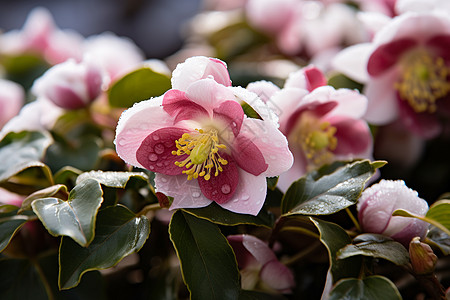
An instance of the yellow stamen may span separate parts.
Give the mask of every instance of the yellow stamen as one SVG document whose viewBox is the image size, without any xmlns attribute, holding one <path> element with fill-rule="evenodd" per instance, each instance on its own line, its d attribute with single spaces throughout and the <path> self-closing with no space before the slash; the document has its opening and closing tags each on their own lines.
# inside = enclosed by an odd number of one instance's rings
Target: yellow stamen
<svg viewBox="0 0 450 300">
<path fill-rule="evenodd" d="M 176 151 L 172 151 L 172 155 L 180 156 L 185 154 L 190 155 L 182 161 L 176 161 L 175 164 L 180 167 L 186 167 L 183 173 L 188 175 L 187 179 L 190 180 L 202 177 L 206 180 L 210 180 L 212 168 L 214 170 L 214 176 L 218 176 L 223 170 L 222 166 L 228 163 L 219 153 L 219 149 L 225 150 L 226 148 L 225 144 L 220 144 L 216 129 L 202 130 L 204 129 L 196 129 L 196 131 L 189 133 L 184 133 L 180 139 L 175 142 L 177 149 Z"/>
<path fill-rule="evenodd" d="M 436 101 L 445 96 L 450 92 L 450 84 L 449 80 L 450 74 L 450 69 L 446 64 L 442 57 L 432 57 L 429 52 L 422 49 L 419 50 L 410 52 L 403 57 L 401 62 L 402 70 L 402 77 L 393 85 L 398 91 L 400 98 L 404 100 L 418 113 L 427 111 L 430 113 L 436 112 Z"/>
</svg>

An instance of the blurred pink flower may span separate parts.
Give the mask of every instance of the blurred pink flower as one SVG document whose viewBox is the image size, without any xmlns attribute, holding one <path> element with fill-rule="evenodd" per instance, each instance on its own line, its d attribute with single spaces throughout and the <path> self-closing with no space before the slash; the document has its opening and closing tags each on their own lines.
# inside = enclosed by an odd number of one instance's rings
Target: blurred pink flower
<svg viewBox="0 0 450 300">
<path fill-rule="evenodd" d="M 5 205 L 11 205 L 19 207 L 21 207 L 24 197 L 14 193 L 8 191 L 8 190 L 1 188 L 0 189 L 0 206 Z"/>
<path fill-rule="evenodd" d="M 32 87 L 32 92 L 39 97 L 44 97 L 48 99 L 58 106 L 69 110 L 78 109 L 88 106 L 92 102 L 100 95 L 103 81 L 102 70 L 90 59 L 84 59 L 82 62 L 78 63 L 71 59 L 54 66 L 49 69 L 39 78 L 35 81 Z"/>
<path fill-rule="evenodd" d="M 292 163 L 292 155 L 289 151 L 286 139 L 277 128 L 273 121 L 247 118 L 238 100 L 245 101 L 250 104 L 264 104 L 256 95 L 237 87 L 230 87 L 231 83 L 225 63 L 216 59 L 204 57 L 194 57 L 181 64 L 174 70 L 172 78 L 172 89 L 159 97 L 138 103 L 123 113 L 119 121 L 116 132 L 116 150 L 120 157 L 129 164 L 156 172 L 155 182 L 156 190 L 174 198 L 170 209 L 208 206 L 213 201 L 230 211 L 255 215 L 260 211 L 266 196 L 266 177 L 276 176 L 288 169 Z"/>
<path fill-rule="evenodd" d="M 448 49 L 450 44 L 450 20 L 447 15 L 436 12 L 428 13 L 406 13 L 394 18 L 375 35 L 372 43 L 355 45 L 344 50 L 335 58 L 334 65 L 341 72 L 356 80 L 366 83 L 365 92 L 369 100 L 369 104 L 365 118 L 368 122 L 378 125 L 388 124 L 400 118 L 409 130 L 424 138 L 433 138 L 440 134 L 442 129 L 441 121 L 450 118 L 450 57 Z"/>
<path fill-rule="evenodd" d="M 295 285 L 294 277 L 292 271 L 283 264 L 279 262 L 273 250 L 269 248 L 267 244 L 259 239 L 251 235 L 244 234 L 242 235 L 231 235 L 227 237 L 228 240 L 235 253 L 239 269 L 241 270 L 242 280 L 242 289 L 253 289 L 260 280 L 271 289 L 284 293 L 289 293 Z"/>
<path fill-rule="evenodd" d="M 81 59 L 82 53 L 82 46 L 83 37 L 79 34 L 71 30 L 60 30 L 55 24 L 53 18 L 48 10 L 42 7 L 37 7 L 30 12 L 24 25 L 21 30 L 14 30 L 6 33 L 0 36 L 1 52 L 8 55 L 36 54 L 44 58 L 48 63 L 52 65 L 60 63 L 70 58 Z"/>
<path fill-rule="evenodd" d="M 277 186 L 283 191 L 287 190 L 291 183 L 303 176 L 306 172 L 336 160 L 349 160 L 357 158 L 372 158 L 372 136 L 367 124 L 362 118 L 367 108 L 367 99 L 356 91 L 347 89 L 336 89 L 326 85 L 326 80 L 323 74 L 313 66 L 309 66 L 290 75 L 283 89 L 274 93 L 270 100 L 270 106 L 277 111 L 280 119 L 280 130 L 287 136 L 290 148 L 294 156 L 294 163 L 291 169 L 280 175 Z"/>
<path fill-rule="evenodd" d="M 23 88 L 18 84 L 14 82 L 4 79 L 0 79 L 0 129 L 12 118 L 17 115 L 25 101 L 25 93 Z"/>
<path fill-rule="evenodd" d="M 407 187 L 402 180 L 393 181 L 391 180 L 381 180 L 379 183 L 375 184 L 363 191 L 357 205 L 358 213 L 358 218 L 364 231 L 366 232 L 382 234 L 390 237 L 401 243 L 407 248 L 411 240 L 415 237 L 425 238 L 428 227 L 428 223 L 417 219 L 391 215 L 397 209 L 404 209 L 412 213 L 424 216 L 428 210 L 428 206 L 427 202 L 419 197 L 417 192 Z"/>
</svg>

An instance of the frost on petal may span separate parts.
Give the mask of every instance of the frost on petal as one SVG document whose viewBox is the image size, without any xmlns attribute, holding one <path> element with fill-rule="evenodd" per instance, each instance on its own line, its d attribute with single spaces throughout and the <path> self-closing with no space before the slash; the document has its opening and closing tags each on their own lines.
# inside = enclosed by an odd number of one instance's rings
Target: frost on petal
<svg viewBox="0 0 450 300">
<path fill-rule="evenodd" d="M 193 83 L 199 80 L 207 78 L 211 78 L 218 83 L 226 86 L 230 86 L 231 82 L 226 64 L 222 60 L 202 56 L 190 57 L 183 63 L 178 64 L 178 65 L 173 72 L 172 79 L 172 88 L 187 92 L 188 87 Z"/>
<path fill-rule="evenodd" d="M 267 81 L 255 81 L 257 82 L 252 82 L 247 85 L 246 89 L 258 95 L 261 98 L 262 102 L 263 100 L 266 104 L 274 94 L 276 92 L 280 90 L 280 88 L 271 82 Z"/>
<path fill-rule="evenodd" d="M 167 112 L 165 112 L 161 106 L 162 101 L 162 97 L 156 98 L 136 103 L 134 106 L 123 112 L 119 120 L 116 130 L 115 144 L 118 155 L 126 162 L 134 166 L 144 168 L 136 159 L 136 153 L 142 142 L 150 133 L 160 128 L 173 126 L 173 120 Z"/>
<path fill-rule="evenodd" d="M 172 89 L 163 94 L 163 100 L 162 104 L 165 111 L 174 118 L 174 123 L 184 120 L 196 119 L 200 118 L 204 116 L 208 117 L 208 113 L 203 107 L 187 98 L 184 92 L 177 90 Z"/>
<path fill-rule="evenodd" d="M 214 115 L 213 116 L 214 119 L 222 119 L 227 126 L 233 133 L 236 137 L 238 135 L 241 129 L 242 124 L 244 117 L 244 112 L 240 104 L 234 101 L 226 101 L 221 103 L 218 107 L 213 110 Z"/>
<path fill-rule="evenodd" d="M 237 164 L 245 171 L 256 176 L 260 175 L 262 173 L 267 170 L 268 164 L 266 163 L 263 155 L 257 146 L 253 143 L 251 139 L 243 135 L 238 135 L 234 141 L 232 147 L 232 155 Z"/>
<path fill-rule="evenodd" d="M 175 141 L 181 137 L 188 130 L 172 127 L 165 127 L 152 132 L 142 141 L 136 152 L 136 159 L 143 167 L 151 171 L 161 173 L 167 175 L 180 175 L 184 169 L 175 165 L 175 161 L 183 161 L 187 156 L 186 154 L 179 156 L 172 154 L 172 151 L 177 151 L 177 149 Z"/>
<path fill-rule="evenodd" d="M 197 208 L 207 206 L 213 202 L 206 198 L 202 193 L 198 184 L 198 180 L 187 180 L 187 176 L 185 174 L 173 176 L 166 175 L 159 173 L 155 173 L 155 187 L 157 192 L 160 192 L 172 197 L 173 197 L 173 202 L 169 209 L 171 210 L 181 208 Z"/>
<path fill-rule="evenodd" d="M 203 178 L 205 177 L 198 177 L 198 184 L 204 196 L 209 199 L 219 204 L 223 204 L 229 201 L 233 197 L 239 182 L 239 174 L 238 169 L 235 163 L 231 158 L 231 157 L 224 153 L 220 155 L 229 162 L 225 165 L 222 165 L 223 171 L 219 172 L 217 177 L 213 173 L 208 181 Z"/>
</svg>

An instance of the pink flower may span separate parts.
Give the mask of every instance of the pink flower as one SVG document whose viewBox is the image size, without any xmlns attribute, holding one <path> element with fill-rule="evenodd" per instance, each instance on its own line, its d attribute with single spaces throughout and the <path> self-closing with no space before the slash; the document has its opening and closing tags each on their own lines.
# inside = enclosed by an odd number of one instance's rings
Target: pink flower
<svg viewBox="0 0 450 300">
<path fill-rule="evenodd" d="M 8 191 L 8 190 L 1 188 L 0 189 L 0 206 L 5 205 L 13 205 L 19 207 L 21 207 L 24 197 L 14 193 Z"/>
<path fill-rule="evenodd" d="M 368 122 L 378 125 L 388 124 L 400 118 L 410 131 L 424 138 L 434 138 L 442 131 L 442 119 L 447 119 L 450 115 L 450 57 L 448 50 L 450 43 L 450 20 L 447 15 L 436 12 L 429 13 L 406 13 L 394 18 L 375 35 L 372 43 L 356 45 L 345 50 L 337 56 L 334 63 L 337 69 L 347 75 L 366 84 L 365 93 L 370 101 L 365 118 Z"/>
<path fill-rule="evenodd" d="M 271 289 L 284 293 L 289 293 L 295 285 L 294 277 L 291 271 L 286 266 L 279 262 L 273 251 L 268 247 L 266 243 L 251 235 L 244 234 L 242 235 L 232 235 L 227 237 L 228 240 L 235 253 L 239 269 L 241 270 L 242 280 L 242 289 L 253 289 L 258 282 L 260 280 Z"/>
<path fill-rule="evenodd" d="M 138 103 L 123 113 L 117 126 L 115 143 L 117 152 L 121 158 L 131 165 L 147 169 L 156 173 L 155 182 L 156 190 L 174 198 L 170 209 L 208 206 L 213 201 L 230 211 L 255 215 L 260 211 L 266 196 L 266 177 L 276 176 L 288 169 L 292 163 L 292 155 L 288 149 L 286 139 L 277 128 L 275 121 L 246 118 L 239 101 L 246 101 L 264 116 L 263 109 L 268 109 L 256 95 L 241 88 L 232 87 L 226 66 L 221 60 L 203 57 L 194 57 L 181 64 L 174 70 L 172 80 L 172 89 L 159 97 Z"/>
<path fill-rule="evenodd" d="M 365 232 L 376 233 L 386 235 L 402 243 L 406 248 L 414 237 L 424 238 L 429 224 L 417 219 L 391 215 L 397 209 L 404 209 L 414 214 L 425 215 L 428 210 L 428 206 L 427 202 L 419 197 L 417 192 L 407 187 L 403 181 L 381 180 L 379 183 L 375 184 L 363 191 L 357 205 L 358 213 L 358 218 L 361 224 L 362 228 Z"/>
<path fill-rule="evenodd" d="M 12 118 L 17 115 L 25 101 L 25 93 L 22 87 L 18 84 L 14 82 L 4 79 L 0 79 L 0 129 Z"/>
<path fill-rule="evenodd" d="M 42 96 L 50 100 L 58 106 L 67 109 L 79 109 L 87 106 L 100 95 L 103 79 L 101 70 L 91 59 L 85 59 L 82 63 L 77 63 L 73 60 L 69 60 L 63 63 L 54 66 L 48 70 L 39 78 L 34 83 L 32 89 L 33 93 L 38 96 Z"/>
<path fill-rule="evenodd" d="M 31 53 L 36 54 L 44 58 L 51 65 L 61 63 L 69 58 L 80 59 L 82 55 L 82 50 L 81 45 L 84 37 L 73 31 L 67 30 L 60 30 L 54 23 L 54 21 L 49 11 L 42 7 L 37 7 L 31 11 L 22 29 L 8 32 L 0 36 L 1 51 L 5 54 L 12 55 L 20 55 L 26 53 Z"/>
<path fill-rule="evenodd" d="M 365 112 L 367 104 L 367 99 L 356 91 L 345 89 L 335 90 L 332 86 L 327 86 L 325 77 L 315 66 L 309 66 L 292 74 L 286 82 L 284 88 L 274 94 L 270 100 L 271 106 L 276 108 L 280 118 L 280 130 L 287 136 L 290 148 L 294 156 L 294 164 L 290 170 L 280 175 L 277 186 L 283 191 L 287 190 L 291 183 L 303 176 L 306 172 L 336 160 L 349 160 L 357 158 L 372 158 L 372 137 L 367 123 L 361 119 Z"/>
</svg>

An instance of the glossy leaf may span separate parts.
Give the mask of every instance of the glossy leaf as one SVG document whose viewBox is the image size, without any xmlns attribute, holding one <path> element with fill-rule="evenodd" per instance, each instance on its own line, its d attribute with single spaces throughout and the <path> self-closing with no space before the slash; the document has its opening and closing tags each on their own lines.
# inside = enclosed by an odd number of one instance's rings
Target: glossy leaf
<svg viewBox="0 0 450 300">
<path fill-rule="evenodd" d="M 70 192 L 69 199 L 65 201 L 58 198 L 44 198 L 35 200 L 32 204 L 33 210 L 50 233 L 55 236 L 61 235 L 70 237 L 82 246 L 87 246 L 94 238 L 95 223 L 97 212 L 103 200 L 102 195 L 103 193 L 99 183 L 92 179 L 87 179 L 80 183 Z"/>
<path fill-rule="evenodd" d="M 359 300 L 363 299 L 378 300 L 400 300 L 402 298 L 395 285 L 387 278 L 380 276 L 372 276 L 362 279 L 352 278 L 344 279 L 338 282 L 331 292 L 328 299 L 331 300 L 339 300 L 343 299 L 350 300 Z"/>
<path fill-rule="evenodd" d="M 242 214 L 234 213 L 221 207 L 214 202 L 211 203 L 211 204 L 205 207 L 192 209 L 185 209 L 185 211 L 196 216 L 200 218 L 206 219 L 214 223 L 224 225 L 232 226 L 242 224 L 248 224 L 268 227 L 272 227 L 274 223 L 274 219 L 273 215 L 263 209 L 259 212 L 257 216 L 250 215 L 246 214 Z"/>
<path fill-rule="evenodd" d="M 115 172 L 92 171 L 83 173 L 78 177 L 76 182 L 78 183 L 88 178 L 96 179 L 99 183 L 108 187 L 119 188 L 124 188 L 130 179 L 130 178 L 135 177 L 147 181 L 149 177 L 145 173 L 141 172 Z"/>
<path fill-rule="evenodd" d="M 440 200 L 432 204 L 425 216 L 422 216 L 411 213 L 406 210 L 400 209 L 394 211 L 393 216 L 413 217 L 429 223 L 435 226 L 443 231 L 450 236 L 450 200 Z"/>
<path fill-rule="evenodd" d="M 4 250 L 7 246 L 16 232 L 29 220 L 29 217 L 24 215 L 17 215 L 17 208 L 13 211 L 6 212 L 4 213 L 0 213 L 0 252 Z"/>
<path fill-rule="evenodd" d="M 386 236 L 378 234 L 361 234 L 354 239 L 354 244 L 348 245 L 338 251 L 337 256 L 338 259 L 344 259 L 348 257 L 359 255 L 381 258 L 385 259 L 399 265 L 405 265 L 409 263 L 409 254 L 406 248 L 401 244 Z"/>
<path fill-rule="evenodd" d="M 430 226 L 430 229 L 427 234 L 427 243 L 428 243 L 440 249 L 443 254 L 446 255 L 450 255 L 450 235 L 449 235 L 438 228 L 434 226 Z"/>
<path fill-rule="evenodd" d="M 4 181 L 26 169 L 32 167 L 46 167 L 40 161 L 44 154 L 48 146 L 52 143 L 52 139 L 48 134 L 41 132 L 28 132 L 24 131 L 19 133 L 11 132 L 6 135 L 0 142 L 0 161 L 2 162 L 0 165 L 0 182 Z"/>
<path fill-rule="evenodd" d="M 311 172 L 292 184 L 288 189 L 282 200 L 282 212 L 284 215 L 291 214 L 314 215 L 325 215 L 332 214 L 352 205 L 356 203 L 367 182 L 375 172 L 383 163 L 379 162 L 371 162 L 367 160 L 363 160 L 347 164 L 341 167 L 339 162 L 329 166 L 325 166 L 317 171 Z"/>
<path fill-rule="evenodd" d="M 357 277 L 359 273 L 361 265 L 361 257 L 357 257 L 357 256 L 344 259 L 337 259 L 337 254 L 340 249 L 351 243 L 351 239 L 343 228 L 336 224 L 317 219 L 310 218 L 319 231 L 320 235 L 320 241 L 324 244 L 328 251 L 330 266 L 329 271 L 332 273 L 333 283 L 343 278 L 350 277 Z"/>
<path fill-rule="evenodd" d="M 361 93 L 363 86 L 363 85 L 353 80 L 342 74 L 338 74 L 331 76 L 328 80 L 328 85 L 332 86 L 336 89 L 343 88 L 352 89 L 356 89 L 360 91 Z"/>
<path fill-rule="evenodd" d="M 158 73 L 147 67 L 144 67 L 127 74 L 112 85 L 108 92 L 109 100 L 110 105 L 114 107 L 121 107 L 125 108 L 130 107 L 137 102 L 161 95 L 171 88 L 171 83 L 170 78 L 166 75 Z"/>
<path fill-rule="evenodd" d="M 132 253 L 139 251 L 144 244 L 150 233 L 150 224 L 148 219 L 144 216 L 137 216 L 124 206 L 117 206 L 104 209 L 99 212 L 97 218 L 95 237 L 88 247 L 81 247 L 70 239 L 66 238 L 62 238 L 60 249 L 60 262 L 59 285 L 61 289 L 70 289 L 78 284 L 83 274 L 91 270 L 97 270 L 109 268 L 115 265 L 126 256 Z"/>
<path fill-rule="evenodd" d="M 37 191 L 25 198 L 19 211 L 19 213 L 20 213 L 26 210 L 30 210 L 31 208 L 31 204 L 34 200 L 42 198 L 53 197 L 66 200 L 67 199 L 68 199 L 69 194 L 66 186 L 65 185 L 57 184 L 59 185 L 54 185 L 44 189 Z"/>
<path fill-rule="evenodd" d="M 169 226 L 170 237 L 174 245 L 180 260 L 183 278 L 191 293 L 191 299 L 208 299 L 212 300 L 225 299 L 238 299 L 240 288 L 239 273 L 237 267 L 237 263 L 233 252 L 225 237 L 221 233 L 218 226 L 206 220 L 198 218 L 179 209 L 173 216 Z"/>
</svg>

